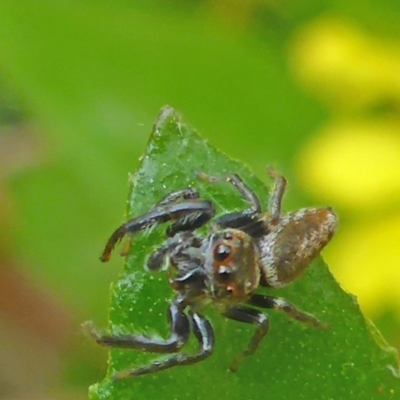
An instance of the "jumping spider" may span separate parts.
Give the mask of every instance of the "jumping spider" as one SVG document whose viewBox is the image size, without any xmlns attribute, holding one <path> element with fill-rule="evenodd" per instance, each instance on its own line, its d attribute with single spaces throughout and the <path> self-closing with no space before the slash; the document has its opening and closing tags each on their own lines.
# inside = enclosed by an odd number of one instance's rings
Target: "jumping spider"
<svg viewBox="0 0 400 400">
<path fill-rule="evenodd" d="M 214 219 L 212 232 L 203 238 L 193 231 L 209 222 L 215 215 L 214 203 L 200 199 L 198 192 L 190 188 L 168 194 L 148 212 L 125 223 L 112 234 L 101 257 L 101 261 L 108 261 L 114 247 L 124 236 L 148 229 L 161 223 L 172 221 L 166 231 L 167 240 L 149 256 L 147 266 L 150 271 L 159 270 L 167 258 L 169 283 L 176 292 L 168 310 L 168 319 L 170 326 L 170 336 L 164 340 L 138 335 L 99 335 L 89 322 L 86 327 L 98 344 L 113 347 L 138 349 L 155 353 L 175 353 L 168 358 L 155 361 L 148 365 L 116 373 L 114 379 L 150 374 L 173 367 L 196 363 L 211 355 L 214 347 L 214 333 L 211 324 L 201 313 L 202 306 L 212 303 L 223 316 L 238 321 L 255 325 L 256 330 L 246 349 L 233 360 L 229 370 L 236 371 L 243 358 L 254 353 L 269 329 L 269 318 L 258 309 L 279 309 L 295 319 L 315 327 L 328 327 L 313 316 L 299 310 L 284 299 L 255 293 L 259 286 L 277 288 L 289 284 L 299 277 L 333 236 L 337 223 L 337 217 L 330 208 L 307 208 L 284 214 L 280 211 L 286 184 L 286 179 L 270 169 L 270 175 L 275 181 L 267 214 L 262 212 L 260 201 L 256 195 L 236 173 L 221 177 L 215 177 L 200 173 L 200 178 L 209 182 L 227 181 L 235 187 L 251 207 L 243 211 L 228 213 Z M 200 344 L 196 354 L 181 354 L 180 350 L 187 341 L 191 330 Z"/>
</svg>

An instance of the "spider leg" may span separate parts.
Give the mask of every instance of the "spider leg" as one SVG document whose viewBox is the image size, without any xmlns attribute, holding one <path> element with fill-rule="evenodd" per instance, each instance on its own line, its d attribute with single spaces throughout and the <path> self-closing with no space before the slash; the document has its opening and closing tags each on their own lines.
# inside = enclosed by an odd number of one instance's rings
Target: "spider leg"
<svg viewBox="0 0 400 400">
<path fill-rule="evenodd" d="M 138 376 L 156 372 L 171 368 L 177 366 L 181 366 L 193 364 L 203 360 L 211 355 L 214 347 L 214 333 L 210 323 L 206 318 L 197 313 L 190 312 L 190 316 L 193 328 L 193 332 L 199 342 L 200 348 L 198 352 L 194 354 L 177 354 L 168 358 L 155 361 L 149 365 L 126 371 L 117 372 L 114 376 L 114 379 L 118 380 L 124 378 Z"/>
<path fill-rule="evenodd" d="M 206 200 L 201 200 L 196 198 L 177 203 L 167 204 L 167 205 L 155 207 L 148 212 L 142 215 L 129 220 L 118 228 L 111 236 L 108 241 L 100 258 L 103 262 L 108 261 L 112 251 L 116 244 L 127 234 L 131 234 L 148 229 L 158 224 L 167 222 L 172 220 L 185 221 L 180 223 L 181 230 L 190 230 L 198 227 L 200 219 L 208 221 L 215 213 L 213 202 Z M 196 215 L 190 219 L 190 215 Z"/>
<path fill-rule="evenodd" d="M 227 228 L 231 228 L 241 230 L 249 235 L 254 238 L 259 238 L 267 234 L 268 230 L 263 219 L 262 220 L 258 214 L 248 215 L 244 212 L 232 212 L 223 215 L 215 219 L 215 223 L 222 229 Z"/>
<path fill-rule="evenodd" d="M 258 294 L 253 294 L 248 303 L 257 307 L 271 309 L 275 309 L 280 310 L 286 313 L 291 317 L 301 322 L 311 326 L 320 328 L 324 329 L 328 329 L 329 325 L 320 321 L 314 316 L 299 310 L 293 305 L 289 302 L 282 298 L 275 297 Z"/>
<path fill-rule="evenodd" d="M 167 236 L 170 237 L 174 236 L 177 233 L 183 231 L 191 231 L 196 229 L 202 226 L 208 222 L 212 218 L 213 214 L 207 214 L 203 212 L 186 215 L 180 219 L 179 219 L 168 227 L 166 231 Z M 169 205 L 175 203 L 180 199 L 188 200 L 193 199 L 199 199 L 199 193 L 195 189 L 189 188 L 184 189 L 180 190 L 168 194 L 157 203 L 155 207 Z"/>
<path fill-rule="evenodd" d="M 231 228 L 243 230 L 245 232 L 254 237 L 258 237 L 266 234 L 264 224 L 260 217 L 262 211 L 260 201 L 256 195 L 244 182 L 238 174 L 231 174 L 221 177 L 211 176 L 201 172 L 197 175 L 202 179 L 212 183 L 222 181 L 226 181 L 233 185 L 250 205 L 249 209 L 239 212 L 231 212 L 216 218 L 215 223 L 222 228 Z"/>
<path fill-rule="evenodd" d="M 156 203 L 155 207 L 168 205 L 177 202 L 177 200 L 182 199 L 186 200 L 193 199 L 197 199 L 200 197 L 198 192 L 194 189 L 190 188 L 186 188 L 184 189 L 178 190 L 168 194 L 161 199 L 158 203 Z"/>
<path fill-rule="evenodd" d="M 168 311 L 168 319 L 170 326 L 170 335 L 166 340 L 151 338 L 140 335 L 100 335 L 94 328 L 90 322 L 87 322 L 84 327 L 98 344 L 109 347 L 120 348 L 140 349 L 148 352 L 159 353 L 171 353 L 179 351 L 187 341 L 190 333 L 190 326 L 188 318 L 180 306 L 177 302 L 172 302 Z"/>
<path fill-rule="evenodd" d="M 239 175 L 234 173 L 223 176 L 214 176 L 208 175 L 202 172 L 196 173 L 201 179 L 211 183 L 214 183 L 222 181 L 226 181 L 235 187 L 244 198 L 250 205 L 250 209 L 243 212 L 250 215 L 257 214 L 261 214 L 261 205 L 260 201 L 254 192 L 254 191 L 249 188 L 240 177 Z"/>
<path fill-rule="evenodd" d="M 168 242 L 158 248 L 151 253 L 147 261 L 147 268 L 151 271 L 155 271 L 160 269 L 163 265 L 164 261 L 168 254 L 175 244 L 177 242 L 173 241 L 175 242 Z"/>
<path fill-rule="evenodd" d="M 267 234 L 269 230 L 262 217 L 260 218 L 261 209 L 259 201 L 254 192 L 249 188 L 245 184 L 238 175 L 234 174 L 234 175 L 229 175 L 226 179 L 236 187 L 253 206 L 252 208 L 243 212 L 234 212 L 226 214 L 216 219 L 216 223 L 220 226 L 241 229 L 253 237 L 257 238 Z M 268 223 L 276 223 L 280 219 L 283 198 L 287 184 L 287 180 L 271 167 L 268 169 L 268 173 L 275 182 L 270 198 L 268 209 Z M 210 182 L 214 182 L 219 178 L 209 177 Z M 253 203 L 252 199 L 256 199 L 257 203 Z M 232 176 L 236 179 L 230 180 Z M 258 204 L 258 208 L 256 208 L 255 204 Z"/>
<path fill-rule="evenodd" d="M 178 245 L 183 250 L 187 248 L 198 248 L 201 246 L 202 240 L 197 236 L 191 232 L 187 231 L 177 233 L 177 234 L 171 238 L 168 238 L 163 244 L 152 252 L 147 262 L 147 266 L 150 271 L 154 271 L 160 269 L 163 265 L 165 259 Z M 182 247 L 182 243 L 186 244 Z"/>
<path fill-rule="evenodd" d="M 201 211 L 203 212 L 195 212 L 188 214 L 171 224 L 166 230 L 166 235 L 171 238 L 179 232 L 192 231 L 199 228 L 207 223 L 214 215 L 214 210 L 208 213 Z"/>
<path fill-rule="evenodd" d="M 257 349 L 261 341 L 267 333 L 269 329 L 269 321 L 268 316 L 254 309 L 249 308 L 245 307 L 237 306 L 227 310 L 223 314 L 225 317 L 241 322 L 252 324 L 256 326 L 256 330 L 247 347 L 244 351 L 235 357 L 230 367 L 231 372 L 236 372 L 238 368 L 241 361 L 246 357 L 254 353 Z"/>
<path fill-rule="evenodd" d="M 267 171 L 269 175 L 275 182 L 274 187 L 272 191 L 269 203 L 268 211 L 272 222 L 279 220 L 280 215 L 281 213 L 281 209 L 283 197 L 286 189 L 287 184 L 287 180 L 281 175 L 272 167 L 268 167 Z"/>
</svg>

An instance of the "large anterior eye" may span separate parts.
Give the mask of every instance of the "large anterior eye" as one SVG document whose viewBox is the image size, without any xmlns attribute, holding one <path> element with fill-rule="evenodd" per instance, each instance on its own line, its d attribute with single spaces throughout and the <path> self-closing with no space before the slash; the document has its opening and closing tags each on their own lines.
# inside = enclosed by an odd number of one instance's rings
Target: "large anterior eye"
<svg viewBox="0 0 400 400">
<path fill-rule="evenodd" d="M 216 261 L 221 262 L 225 261 L 230 255 L 231 255 L 232 251 L 231 247 L 223 244 L 219 244 L 214 250 L 214 257 Z"/>
</svg>

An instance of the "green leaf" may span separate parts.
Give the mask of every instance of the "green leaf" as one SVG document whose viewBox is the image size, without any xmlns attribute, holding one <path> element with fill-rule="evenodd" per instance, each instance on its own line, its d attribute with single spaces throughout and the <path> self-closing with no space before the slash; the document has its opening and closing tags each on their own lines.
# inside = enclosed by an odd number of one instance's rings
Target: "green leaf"
<svg viewBox="0 0 400 400">
<path fill-rule="evenodd" d="M 303 310 L 313 314 L 331 326 L 330 330 L 312 328 L 299 323 L 276 311 L 270 311 L 271 330 L 255 354 L 247 358 L 236 373 L 229 372 L 228 368 L 234 356 L 244 349 L 254 331 L 254 327 L 225 319 L 214 311 L 206 312 L 215 329 L 216 345 L 214 354 L 204 361 L 192 366 L 178 367 L 155 374 L 116 381 L 110 379 L 113 373 L 142 365 L 161 356 L 134 350 L 111 349 L 108 373 L 104 381 L 90 387 L 90 399 L 149 399 L 153 398 L 174 399 L 293 399 L 399 399 L 400 387 L 396 350 L 390 348 L 371 324 L 362 315 L 355 298 L 342 290 L 322 260 L 318 259 L 310 267 L 301 279 L 284 289 L 268 291 L 272 294 L 283 296 Z M 165 107 L 158 118 L 139 169 L 131 178 L 131 187 L 128 203 L 128 216 L 135 216 L 145 212 L 166 194 L 174 190 L 190 186 L 197 188 L 203 197 L 215 201 L 219 214 L 246 206 L 234 188 L 225 183 L 211 184 L 198 180 L 196 170 L 220 176 L 235 171 L 239 173 L 246 183 L 255 190 L 265 205 L 268 198 L 268 189 L 251 172 L 248 168 L 212 147 L 170 107 Z M 165 336 L 169 332 L 165 315 L 167 306 L 174 294 L 168 283 L 165 272 L 151 273 L 145 270 L 145 260 L 150 251 L 163 241 L 165 227 L 160 227 L 148 234 L 135 237 L 130 254 L 126 259 L 124 273 L 113 286 L 111 291 L 110 332 L 141 332 Z M 190 340 L 184 351 L 195 351 L 195 340 Z"/>
</svg>

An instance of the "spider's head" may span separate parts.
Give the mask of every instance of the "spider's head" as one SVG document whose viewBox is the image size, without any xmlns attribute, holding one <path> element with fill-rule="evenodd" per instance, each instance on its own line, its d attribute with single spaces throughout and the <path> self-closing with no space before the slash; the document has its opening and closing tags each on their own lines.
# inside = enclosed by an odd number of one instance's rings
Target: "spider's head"
<svg viewBox="0 0 400 400">
<path fill-rule="evenodd" d="M 260 278 L 259 255 L 257 248 L 251 237 L 243 231 L 234 229 L 224 229 L 209 236 L 205 253 L 205 268 L 207 272 L 208 280 L 208 289 L 211 296 L 217 300 L 225 302 L 240 302 L 246 300 L 258 287 Z"/>
</svg>

